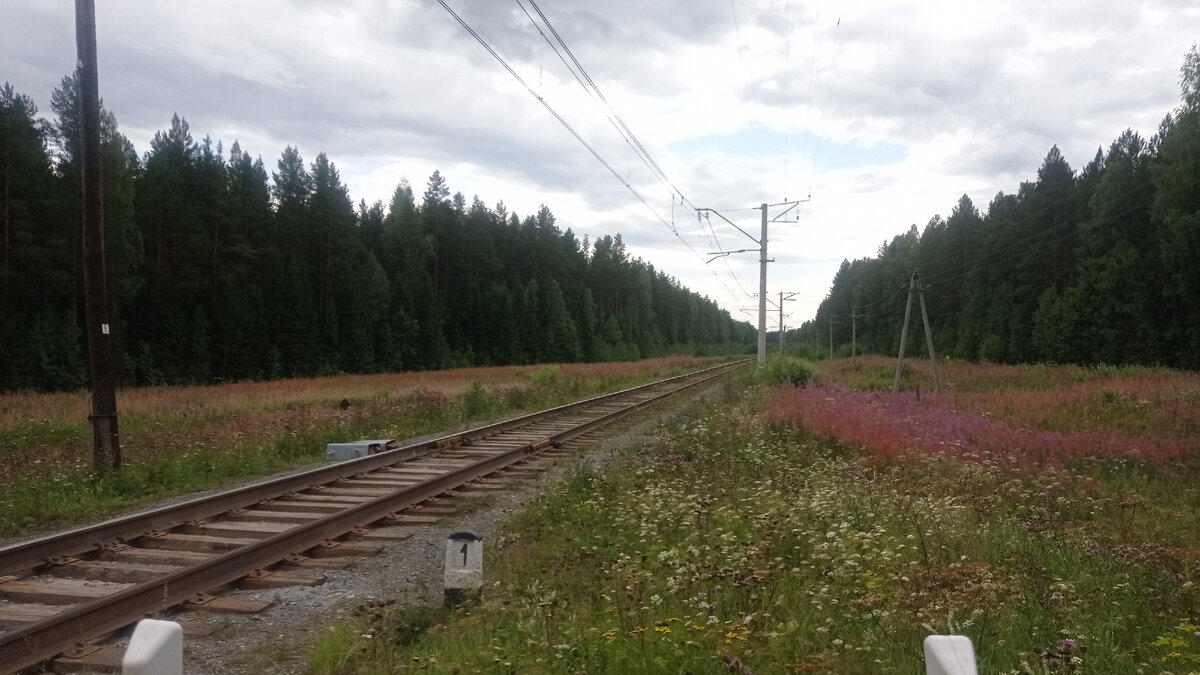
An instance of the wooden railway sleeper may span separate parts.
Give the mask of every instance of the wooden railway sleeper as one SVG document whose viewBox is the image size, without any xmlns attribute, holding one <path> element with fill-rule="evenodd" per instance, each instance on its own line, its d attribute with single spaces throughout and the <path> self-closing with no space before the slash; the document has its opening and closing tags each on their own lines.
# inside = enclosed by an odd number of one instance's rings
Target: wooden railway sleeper
<svg viewBox="0 0 1200 675">
<path fill-rule="evenodd" d="M 182 602 L 181 605 L 189 607 L 202 607 L 211 603 L 217 599 L 217 596 L 204 593 L 197 593 Z"/>
<path fill-rule="evenodd" d="M 104 552 L 114 552 L 123 551 L 134 547 L 123 542 L 96 542 L 95 546 L 96 552 L 100 552 L 100 554 L 104 554 Z"/>
<path fill-rule="evenodd" d="M 87 643 L 77 643 L 72 647 L 70 651 L 65 651 L 62 656 L 67 659 L 72 659 L 76 660 L 81 659 L 98 652 L 102 649 L 103 645 L 93 642 Z"/>
</svg>

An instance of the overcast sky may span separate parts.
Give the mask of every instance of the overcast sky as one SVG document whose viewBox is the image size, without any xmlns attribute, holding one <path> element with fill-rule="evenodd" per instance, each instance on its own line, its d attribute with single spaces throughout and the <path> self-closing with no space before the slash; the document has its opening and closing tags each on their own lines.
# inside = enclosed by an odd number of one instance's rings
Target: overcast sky
<svg viewBox="0 0 1200 675">
<path fill-rule="evenodd" d="M 753 324 L 759 273 L 756 254 L 744 253 L 706 263 L 710 251 L 758 247 L 715 215 L 702 227 L 690 207 L 713 207 L 751 235 L 759 236 L 759 204 L 810 198 L 789 214 L 800 220 L 770 225 L 768 297 L 791 291 L 789 327 L 812 317 L 841 260 L 872 256 L 884 241 L 951 208 L 965 192 L 982 211 L 998 191 L 1013 192 L 1035 172 L 1053 144 L 1077 170 L 1128 126 L 1148 137 L 1179 100 L 1178 72 L 1184 55 L 1200 35 L 1200 5 L 1193 0 L 926 0 L 907 2 L 810 2 L 775 0 L 539 0 L 538 6 L 606 99 L 670 181 L 656 179 L 542 36 L 550 33 L 527 0 L 445 0 L 620 176 L 619 180 L 434 0 L 205 0 L 99 0 L 97 14 L 101 97 L 141 154 L 177 111 L 198 140 L 206 135 L 261 157 L 271 171 L 285 146 L 295 145 L 308 163 L 324 151 L 337 166 L 354 200 L 388 201 L 399 180 L 408 178 L 419 198 L 432 171 L 440 170 L 453 191 L 530 216 L 543 203 L 579 237 L 621 233 L 630 251 Z M 49 114 L 50 93 L 75 64 L 73 3 L 66 0 L 0 0 L 0 76 Z"/>
</svg>

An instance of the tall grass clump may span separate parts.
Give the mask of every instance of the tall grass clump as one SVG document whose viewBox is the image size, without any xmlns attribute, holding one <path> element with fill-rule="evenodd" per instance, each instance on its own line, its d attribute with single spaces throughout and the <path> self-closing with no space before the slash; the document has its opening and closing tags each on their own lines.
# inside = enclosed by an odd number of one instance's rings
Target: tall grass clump
<svg viewBox="0 0 1200 675">
<path fill-rule="evenodd" d="M 815 367 L 810 361 L 798 357 L 787 355 L 773 355 L 766 360 L 763 368 L 751 371 L 751 378 L 753 382 L 768 384 L 788 384 L 798 387 L 804 386 L 813 379 L 815 372 Z"/>
<path fill-rule="evenodd" d="M 388 617 L 359 615 L 330 631 L 316 646 L 315 673 L 386 673 L 403 666 L 429 673 L 922 673 L 921 641 L 928 633 L 965 633 L 977 646 L 981 673 L 1078 673 L 1188 672 L 1200 666 L 1200 638 L 1184 630 L 1196 622 L 1200 568 L 1192 561 L 1087 528 L 1088 513 L 1110 507 L 1087 502 L 1087 493 L 1060 473 L 1017 478 L 999 467 L 933 456 L 881 469 L 853 450 L 801 431 L 764 423 L 746 408 L 699 414 L 689 423 L 661 430 L 655 443 L 603 470 L 581 470 L 486 538 L 488 583 L 481 605 L 439 615 L 417 635 L 383 639 L 406 614 L 399 606 Z M 354 636 L 372 643 L 346 651 Z"/>
</svg>

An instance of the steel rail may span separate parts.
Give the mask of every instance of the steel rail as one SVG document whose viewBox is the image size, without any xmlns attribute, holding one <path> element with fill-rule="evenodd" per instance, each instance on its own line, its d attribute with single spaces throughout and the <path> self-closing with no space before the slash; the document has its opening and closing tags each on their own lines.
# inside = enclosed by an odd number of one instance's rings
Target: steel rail
<svg viewBox="0 0 1200 675">
<path fill-rule="evenodd" d="M 327 544 L 335 537 L 377 521 L 522 460 L 550 445 L 557 445 L 684 389 L 706 382 L 741 364 L 739 361 L 617 393 L 627 395 L 691 377 L 694 381 L 615 410 L 577 426 L 519 446 L 395 492 L 323 517 L 220 555 L 193 567 L 183 569 L 154 580 L 137 584 L 106 597 L 86 602 L 20 629 L 0 635 L 0 670 L 13 672 L 38 664 L 61 653 L 65 643 L 85 641 L 121 628 L 145 616 L 180 604 L 198 595 L 242 578 L 250 571 L 276 563 L 294 553 Z M 402 448 L 363 459 L 374 459 L 408 449 Z M 582 403 L 611 399 L 616 395 L 605 395 Z M 482 429 L 501 427 L 516 420 L 508 420 Z M 569 409 L 576 406 L 568 405 L 551 410 Z M 361 464 L 351 475 L 362 472 Z M 514 419 L 535 418 L 536 414 Z"/>
<path fill-rule="evenodd" d="M 384 518 L 396 511 L 423 501 L 515 462 L 533 451 L 534 442 L 522 446 L 465 468 L 432 478 L 395 494 L 383 496 L 220 555 L 199 565 L 181 570 L 154 581 L 138 584 L 107 597 L 88 602 L 0 637 L 0 668 L 17 670 L 37 664 L 62 652 L 65 635 L 81 641 L 118 629 L 147 614 L 167 609 L 197 595 L 241 578 L 251 570 L 275 563 L 291 554 L 318 546 L 353 529 Z"/>
<path fill-rule="evenodd" d="M 326 483 L 424 456 L 447 446 L 492 435 L 575 409 L 581 409 L 647 389 L 717 370 L 730 368 L 735 364 L 721 364 L 712 367 L 648 384 L 638 386 L 420 442 L 361 458 L 302 472 L 288 476 L 109 520 L 93 525 L 0 548 L 0 575 L 27 571 L 43 564 L 51 557 L 77 554 L 94 550 L 99 543 L 133 537 L 188 520 L 199 520 L 318 484 Z"/>
</svg>

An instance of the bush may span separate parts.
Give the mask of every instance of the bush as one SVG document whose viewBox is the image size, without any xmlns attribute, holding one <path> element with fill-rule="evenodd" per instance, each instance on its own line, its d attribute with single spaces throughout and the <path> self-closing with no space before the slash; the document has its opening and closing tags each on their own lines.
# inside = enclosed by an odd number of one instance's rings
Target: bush
<svg viewBox="0 0 1200 675">
<path fill-rule="evenodd" d="M 556 365 L 551 364 L 542 367 L 527 376 L 530 382 L 537 387 L 550 388 L 557 384 L 561 378 L 560 368 Z"/>
<path fill-rule="evenodd" d="M 812 363 L 804 359 L 786 355 L 769 358 L 764 367 L 756 372 L 756 380 L 770 384 L 778 384 L 789 383 L 794 386 L 804 386 L 814 377 L 814 367 Z"/>
<path fill-rule="evenodd" d="M 479 381 L 475 380 L 468 391 L 463 394 L 461 403 L 464 419 L 469 421 L 493 415 L 496 408 L 494 396 L 490 395 Z"/>
</svg>

